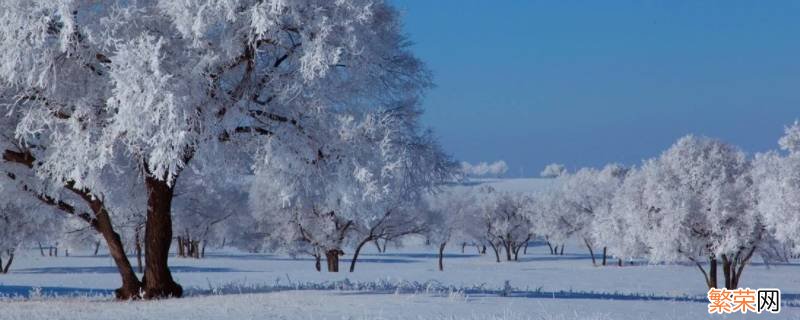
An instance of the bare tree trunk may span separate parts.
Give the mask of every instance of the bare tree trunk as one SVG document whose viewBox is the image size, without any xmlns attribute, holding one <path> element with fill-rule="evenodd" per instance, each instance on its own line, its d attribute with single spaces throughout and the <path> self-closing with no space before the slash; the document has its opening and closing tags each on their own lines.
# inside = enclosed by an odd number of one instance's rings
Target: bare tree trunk
<svg viewBox="0 0 800 320">
<path fill-rule="evenodd" d="M 122 287 L 115 290 L 115 294 L 118 299 L 134 299 L 139 297 L 140 291 L 142 285 L 132 268 L 126 254 L 119 235 L 114 229 L 109 215 L 105 207 L 98 199 L 90 201 L 91 210 L 95 213 L 96 221 L 95 229 L 104 237 L 109 253 L 117 266 L 119 272 L 122 279 Z"/>
<path fill-rule="evenodd" d="M 461 248 L 461 253 L 464 254 L 465 252 L 466 242 L 463 242 Z"/>
<path fill-rule="evenodd" d="M 178 251 L 177 255 L 180 257 L 185 257 L 185 251 L 183 238 L 180 236 L 178 236 L 177 239 L 177 243 Z"/>
<path fill-rule="evenodd" d="M 603 248 L 602 265 L 604 266 L 608 265 L 606 264 L 607 258 L 607 247 L 603 247 Z"/>
<path fill-rule="evenodd" d="M 315 260 L 315 268 L 317 272 L 321 272 L 321 255 L 319 254 L 314 254 Z"/>
<path fill-rule="evenodd" d="M 58 244 L 56 244 L 56 246 L 54 248 L 54 256 L 57 257 L 58 257 Z"/>
<path fill-rule="evenodd" d="M 334 249 L 332 250 L 328 250 L 326 253 L 326 257 L 328 269 L 329 272 L 338 272 L 339 270 L 339 256 L 343 254 L 342 250 L 338 249 Z M 352 264 L 350 268 L 354 268 L 354 264 Z"/>
<path fill-rule="evenodd" d="M 372 237 L 368 237 L 359 242 L 354 252 L 350 267 L 349 272 L 354 272 L 355 267 L 357 260 L 358 257 L 363 246 L 368 242 L 372 240 Z"/>
<path fill-rule="evenodd" d="M 492 242 L 494 241 L 489 241 L 489 243 L 495 254 L 496 258 L 496 262 L 499 263 L 500 263 L 500 257 L 497 246 Z"/>
<path fill-rule="evenodd" d="M 45 257 L 44 249 L 41 243 L 42 242 L 37 242 L 40 250 L 41 256 Z"/>
<path fill-rule="evenodd" d="M 487 247 L 484 243 L 481 247 L 480 255 L 481 254 L 486 254 L 487 248 Z"/>
<path fill-rule="evenodd" d="M 709 271 L 708 282 L 707 284 L 709 288 L 717 288 L 717 260 L 714 258 L 709 258 Z"/>
<path fill-rule="evenodd" d="M 202 244 L 200 251 L 200 258 L 204 258 L 205 254 L 205 250 L 207 245 L 207 241 L 203 239 Z"/>
<path fill-rule="evenodd" d="M 731 261 L 728 260 L 727 256 L 723 254 L 724 255 L 721 255 L 722 260 L 723 272 L 724 276 L 725 288 L 729 289 L 733 289 L 731 286 Z"/>
<path fill-rule="evenodd" d="M 171 203 L 174 193 L 174 189 L 164 181 L 159 180 L 148 174 L 145 179 L 148 196 L 147 216 L 145 234 L 145 246 L 146 266 L 144 276 L 144 298 L 150 299 L 154 298 L 181 297 L 184 289 L 173 280 L 168 264 L 169 251 L 172 238 Z"/>
<path fill-rule="evenodd" d="M 192 250 L 192 258 L 198 259 L 200 258 L 199 247 L 199 242 L 198 240 L 194 240 L 191 242 Z"/>
<path fill-rule="evenodd" d="M 527 250 L 529 245 L 529 241 L 526 241 L 525 245 L 524 246 L 523 254 L 526 255 L 527 255 Z"/>
<path fill-rule="evenodd" d="M 135 233 L 135 252 L 137 259 L 137 263 L 138 271 L 143 274 L 142 254 L 142 250 L 140 234 L 141 230 L 140 228 L 136 228 Z"/>
<path fill-rule="evenodd" d="M 510 241 L 504 241 L 504 249 L 505 247 L 507 261 L 511 261 L 512 259 L 512 245 Z"/>
<path fill-rule="evenodd" d="M 756 246 L 752 246 L 747 252 L 740 252 L 745 254 L 743 257 L 737 258 L 738 264 L 738 268 L 734 268 L 735 273 L 732 277 L 733 281 L 732 280 L 732 285 L 734 288 L 738 288 L 738 284 L 742 273 L 744 269 L 749 262 L 756 249 Z"/>
<path fill-rule="evenodd" d="M 524 250 L 523 254 L 526 254 L 528 244 L 532 236 L 530 233 L 523 242 L 522 244 L 518 245 L 515 249 L 514 256 L 514 260 L 518 262 L 518 258 L 519 252 L 524 246 Z"/>
<path fill-rule="evenodd" d="M 623 266 L 623 263 L 621 258 L 619 258 L 618 261 L 618 266 L 621 267 Z"/>
<path fill-rule="evenodd" d="M 377 249 L 378 253 L 382 253 L 383 252 L 379 242 L 379 239 L 376 239 L 373 241 Z"/>
<path fill-rule="evenodd" d="M 11 265 L 14 259 L 14 253 L 13 249 L 8 251 L 9 259 L 3 268 L 1 260 L 0 262 L 0 267 L 2 267 L 2 273 L 6 274 L 9 272 L 10 268 Z"/>
<path fill-rule="evenodd" d="M 593 265 L 596 265 L 596 262 L 592 247 L 586 238 L 584 238 L 585 245 L 586 245 L 590 253 Z"/>
<path fill-rule="evenodd" d="M 48 256 L 52 257 L 53 255 L 53 247 L 51 246 L 49 246 L 48 251 Z"/>
<path fill-rule="evenodd" d="M 100 241 L 96 241 L 95 245 L 94 256 L 97 256 L 99 251 L 100 245 Z"/>
<path fill-rule="evenodd" d="M 446 242 L 442 242 L 439 247 L 438 264 L 440 272 L 444 270 L 443 261 L 443 254 L 446 244 Z"/>
<path fill-rule="evenodd" d="M 547 246 L 548 245 L 550 252 L 551 255 L 553 255 L 557 254 L 557 246 L 555 250 L 552 245 L 549 241 L 546 241 Z"/>
<path fill-rule="evenodd" d="M 562 255 L 563 257 L 564 253 L 565 244 L 562 244 L 561 246 L 560 255 Z"/>
</svg>

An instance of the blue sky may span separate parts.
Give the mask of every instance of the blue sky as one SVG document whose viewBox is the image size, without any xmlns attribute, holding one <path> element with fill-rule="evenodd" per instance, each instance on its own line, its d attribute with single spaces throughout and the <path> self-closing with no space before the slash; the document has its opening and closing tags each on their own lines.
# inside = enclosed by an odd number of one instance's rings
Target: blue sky
<svg viewBox="0 0 800 320">
<path fill-rule="evenodd" d="M 553 1 L 391 0 L 402 13 L 406 32 L 414 43 L 412 49 L 433 71 L 437 87 L 429 92 L 425 102 L 425 123 L 433 128 L 447 151 L 460 160 L 472 162 L 504 159 L 510 166 L 509 176 L 535 176 L 546 163 L 560 162 L 572 169 L 584 166 L 599 166 L 611 162 L 638 164 L 644 158 L 657 155 L 682 135 L 691 133 L 719 138 L 735 144 L 752 153 L 775 148 L 784 127 L 800 115 L 800 1 Z"/>
</svg>

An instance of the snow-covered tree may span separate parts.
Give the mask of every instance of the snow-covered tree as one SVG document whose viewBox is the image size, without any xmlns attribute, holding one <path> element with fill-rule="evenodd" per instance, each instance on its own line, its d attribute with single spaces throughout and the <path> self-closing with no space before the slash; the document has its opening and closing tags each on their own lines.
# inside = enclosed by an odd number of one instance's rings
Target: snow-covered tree
<svg viewBox="0 0 800 320">
<path fill-rule="evenodd" d="M 426 231 L 426 239 L 438 246 L 439 262 L 439 271 L 444 270 L 443 256 L 444 250 L 448 243 L 462 244 L 462 253 L 466 244 L 481 240 L 485 231 L 482 227 L 482 212 L 477 200 L 475 188 L 452 188 L 435 194 L 430 194 L 425 197 L 426 210 L 431 212 L 430 216 L 432 219 Z"/>
<path fill-rule="evenodd" d="M 236 241 L 248 235 L 241 230 L 227 229 L 222 226 L 229 220 L 234 220 L 234 216 L 252 217 L 249 213 L 247 194 L 252 175 L 216 175 L 207 173 L 187 172 L 182 183 L 177 187 L 173 210 L 175 218 L 174 228 L 177 235 L 177 255 L 183 257 L 203 258 L 208 243 L 221 245 L 224 238 Z"/>
<path fill-rule="evenodd" d="M 309 133 L 318 143 L 311 143 L 300 149 L 277 140 L 270 141 L 263 163 L 256 164 L 256 176 L 251 191 L 251 206 L 255 213 L 268 228 L 265 232 L 274 243 L 290 252 L 312 254 L 318 262 L 323 254 L 327 258 L 329 271 L 338 271 L 338 259 L 349 236 L 355 237 L 356 246 L 351 269 L 353 269 L 361 247 L 367 243 L 381 239 L 392 240 L 405 235 L 423 232 L 427 219 L 425 210 L 419 210 L 421 196 L 452 177 L 453 165 L 436 144 L 430 133 L 417 131 L 418 115 L 415 104 L 400 104 L 393 108 L 371 111 L 353 110 L 331 115 L 332 119 L 316 127 L 316 131 Z M 276 149 L 292 148 L 299 157 L 272 157 Z M 314 155 L 306 159 L 305 154 Z"/>
<path fill-rule="evenodd" d="M 555 178 L 563 175 L 567 173 L 566 167 L 561 164 L 553 163 L 546 166 L 545 167 L 540 174 L 541 177 L 546 178 Z"/>
<path fill-rule="evenodd" d="M 649 209 L 643 194 L 645 190 L 646 176 L 637 169 L 630 169 L 625 176 L 618 188 L 612 196 L 610 210 L 603 210 L 598 213 L 592 226 L 592 237 L 598 242 L 607 247 L 610 254 L 619 258 L 620 267 L 623 260 L 645 257 L 647 253 L 645 242 L 642 237 L 649 235 L 638 233 L 642 228 L 636 228 L 646 223 L 643 219 Z"/>
<path fill-rule="evenodd" d="M 602 264 L 606 265 L 606 253 L 607 249 L 604 244 L 599 242 L 593 235 L 594 224 L 598 216 L 606 216 L 611 215 L 611 200 L 624 179 L 627 172 L 626 168 L 616 164 L 611 164 L 600 170 L 584 168 L 571 175 L 567 175 L 560 185 L 562 196 L 566 210 L 556 211 L 564 214 L 560 217 L 562 225 L 567 227 L 566 234 L 578 236 L 584 243 L 589 251 L 593 262 L 596 266 L 595 250 L 598 245 L 603 246 Z"/>
<path fill-rule="evenodd" d="M 762 216 L 771 236 L 788 247 L 796 254 L 800 254 L 800 201 L 800 123 L 796 122 L 791 126 L 787 127 L 784 135 L 779 141 L 782 150 L 788 151 L 788 155 L 781 155 L 775 152 L 757 155 L 754 161 L 754 171 L 753 175 L 756 182 L 757 208 Z"/>
<path fill-rule="evenodd" d="M 504 175 L 508 170 L 508 166 L 505 161 L 499 160 L 492 163 L 482 162 L 475 164 L 471 164 L 467 162 L 461 162 L 461 169 L 462 173 L 466 176 L 473 177 L 498 177 Z"/>
<path fill-rule="evenodd" d="M 120 236 L 112 220 L 112 212 L 128 206 L 140 199 L 133 196 L 130 189 L 132 176 L 104 170 L 98 173 L 97 188 L 104 192 L 98 193 L 86 188 L 78 188 L 72 180 L 57 180 L 51 179 L 37 170 L 41 168 L 42 162 L 37 160 L 37 155 L 47 151 L 44 145 L 21 141 L 15 137 L 24 117 L 26 109 L 14 107 L 13 90 L 0 86 L 0 101 L 8 108 L 4 117 L 0 118 L 0 145 L 3 155 L 0 165 L 7 186 L 4 191 L 5 197 L 31 200 L 54 209 L 42 215 L 53 220 L 49 225 L 55 228 L 40 228 L 37 236 L 37 243 L 43 256 L 44 252 L 43 244 L 48 246 L 49 253 L 58 255 L 58 243 L 72 242 L 76 238 L 64 239 L 63 230 L 54 227 L 60 225 L 54 221 L 60 221 L 66 217 L 73 217 L 82 222 L 82 226 L 74 226 L 74 229 L 87 229 L 96 234 L 92 235 L 81 232 L 83 236 L 103 239 L 119 271 L 123 285 L 116 292 L 118 298 L 126 299 L 138 296 L 141 283 L 134 273 L 126 256 Z M 113 214 L 117 218 L 124 218 L 124 214 Z M 121 163 L 118 168 L 125 167 Z"/>
<path fill-rule="evenodd" d="M 574 211 L 572 207 L 568 205 L 561 184 L 565 182 L 565 177 L 560 177 L 555 180 L 553 185 L 532 194 L 533 201 L 530 210 L 527 211 L 529 221 L 537 221 L 532 226 L 531 232 L 544 239 L 549 248 L 551 254 L 559 254 L 559 246 L 561 247 L 560 252 L 563 254 L 565 242 L 572 234 L 572 225 L 566 220 L 561 218 L 570 215 Z"/>
<path fill-rule="evenodd" d="M 527 194 L 497 191 L 491 188 L 482 188 L 478 196 L 482 215 L 481 219 L 485 234 L 485 240 L 490 246 L 495 254 L 496 261 L 500 263 L 500 252 L 505 252 L 507 261 L 517 260 L 519 252 L 532 237 L 532 223 L 530 219 L 531 198 Z"/>
<path fill-rule="evenodd" d="M 36 212 L 35 204 L 26 204 L 15 201 L 3 201 L 0 205 L 0 274 L 8 273 L 15 256 L 15 252 L 21 245 L 34 239 L 38 235 L 40 230 L 38 228 L 42 226 L 41 219 L 37 219 L 38 212 Z"/>
<path fill-rule="evenodd" d="M 717 287 L 717 263 L 722 262 L 726 288 L 736 288 L 742 273 L 763 237 L 764 230 L 761 219 L 754 207 L 752 187 L 753 183 L 750 173 L 751 164 L 742 151 L 733 146 L 717 140 L 691 136 L 687 136 L 680 139 L 658 158 L 645 162 L 639 173 L 644 175 L 642 203 L 632 205 L 644 210 L 630 225 L 637 229 L 636 234 L 646 245 L 649 259 L 653 261 L 677 261 L 685 259 L 693 261 L 703 273 L 709 287 Z M 709 262 L 709 271 L 705 270 L 701 263 L 704 259 Z"/>
<path fill-rule="evenodd" d="M 34 171 L 50 180 L 68 184 L 95 199 L 102 192 L 100 173 L 106 170 L 119 171 L 118 162 L 135 164 L 147 194 L 145 242 L 146 250 L 144 298 L 180 296 L 183 289 L 172 279 L 167 260 L 172 237 L 171 204 L 181 172 L 189 163 L 206 161 L 197 155 L 219 143 L 247 146 L 251 138 L 278 137 L 288 144 L 305 144 L 306 119 L 326 114 L 327 110 L 341 106 L 370 108 L 416 97 L 429 81 L 419 62 L 408 52 L 394 8 L 381 1 L 365 0 L 343 1 L 267 1 L 253 0 L 176 2 L 169 0 L 127 1 L 41 1 L 13 0 L 0 3 L 0 81 L 4 89 L 11 90 L 22 116 L 15 136 L 29 148 L 26 155 L 36 159 Z"/>
</svg>

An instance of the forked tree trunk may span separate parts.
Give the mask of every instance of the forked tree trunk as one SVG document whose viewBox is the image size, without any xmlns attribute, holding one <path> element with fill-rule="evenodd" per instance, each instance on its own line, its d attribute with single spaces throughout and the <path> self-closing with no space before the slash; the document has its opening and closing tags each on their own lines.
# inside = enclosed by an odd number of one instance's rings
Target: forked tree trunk
<svg viewBox="0 0 800 320">
<path fill-rule="evenodd" d="M 145 179 L 148 197 L 147 216 L 145 232 L 145 261 L 146 265 L 144 276 L 144 298 L 148 299 L 172 297 L 181 297 L 183 292 L 182 287 L 173 280 L 168 264 L 168 260 L 172 237 L 171 204 L 175 190 L 164 181 L 159 180 L 148 174 Z"/>
<path fill-rule="evenodd" d="M 359 243 L 356 248 L 353 255 L 350 266 L 349 271 L 350 272 L 354 272 L 355 266 L 359 255 L 361 250 L 366 243 L 372 240 L 372 237 L 368 237 L 359 242 Z M 338 270 L 338 265 L 337 267 L 337 272 Z"/>
<path fill-rule="evenodd" d="M 378 252 L 378 253 L 382 253 L 383 252 L 378 239 L 376 239 L 373 241 L 375 245 Z"/>
<path fill-rule="evenodd" d="M 330 250 L 326 251 L 326 256 L 328 271 L 331 272 L 338 272 L 339 270 L 339 256 L 343 254 L 341 250 L 337 249 L 332 249 L 334 250 Z M 350 269 L 354 268 L 354 264 L 352 264 Z"/>
<path fill-rule="evenodd" d="M 446 242 L 442 242 L 439 247 L 438 262 L 439 270 L 442 271 L 444 270 L 443 261 L 443 254 L 446 244 Z"/>
<path fill-rule="evenodd" d="M 723 265 L 723 269 L 725 281 L 726 288 L 731 290 L 739 288 L 738 287 L 739 280 L 744 268 L 750 259 L 755 248 L 753 248 L 743 258 L 739 256 L 744 252 L 739 252 L 733 257 L 729 259 L 726 255 L 722 255 Z"/>
<path fill-rule="evenodd" d="M 122 287 L 115 290 L 116 299 L 134 299 L 139 297 L 140 291 L 142 284 L 134 272 L 124 250 L 119 234 L 114 231 L 109 214 L 102 203 L 98 201 L 91 201 L 90 206 L 95 214 L 96 222 L 95 228 L 105 239 L 108 250 L 116 265 L 122 279 Z"/>
<path fill-rule="evenodd" d="M 524 248 L 523 254 L 526 254 L 528 244 L 532 236 L 532 235 L 529 234 L 523 242 L 522 244 L 518 245 L 515 249 L 514 256 L 515 254 L 514 260 L 518 262 L 518 258 L 519 252 L 524 246 Z"/>
</svg>

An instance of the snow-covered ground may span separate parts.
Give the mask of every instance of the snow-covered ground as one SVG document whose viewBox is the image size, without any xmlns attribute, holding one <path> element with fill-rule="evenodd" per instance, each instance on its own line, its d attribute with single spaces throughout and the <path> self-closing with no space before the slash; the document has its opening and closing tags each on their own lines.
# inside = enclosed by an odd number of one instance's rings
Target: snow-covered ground
<svg viewBox="0 0 800 320">
<path fill-rule="evenodd" d="M 785 304 L 781 315 L 709 316 L 706 311 L 705 292 L 702 277 L 696 267 L 677 265 L 649 265 L 593 267 L 589 256 L 575 243 L 568 245 L 565 256 L 550 256 L 546 246 L 534 246 L 517 262 L 495 263 L 492 254 L 481 256 L 470 246 L 463 255 L 458 247 L 451 247 L 445 259 L 445 272 L 437 271 L 435 250 L 423 247 L 391 248 L 388 253 L 380 254 L 368 250 L 356 267 L 356 272 L 327 273 L 314 271 L 312 259 L 265 254 L 249 254 L 232 251 L 211 251 L 204 260 L 173 258 L 171 263 L 174 276 L 187 290 L 187 298 L 149 302 L 112 302 L 107 294 L 120 283 L 109 256 L 74 255 L 69 257 L 40 257 L 37 251 L 26 251 L 15 263 L 10 274 L 0 276 L 0 291 L 7 297 L 0 301 L 0 319 L 368 319 L 724 319 L 753 318 L 800 319 L 800 279 L 797 275 L 800 264 L 769 266 L 758 263 L 748 267 L 742 278 L 743 285 L 753 288 L 776 287 L 782 289 Z"/>
</svg>

